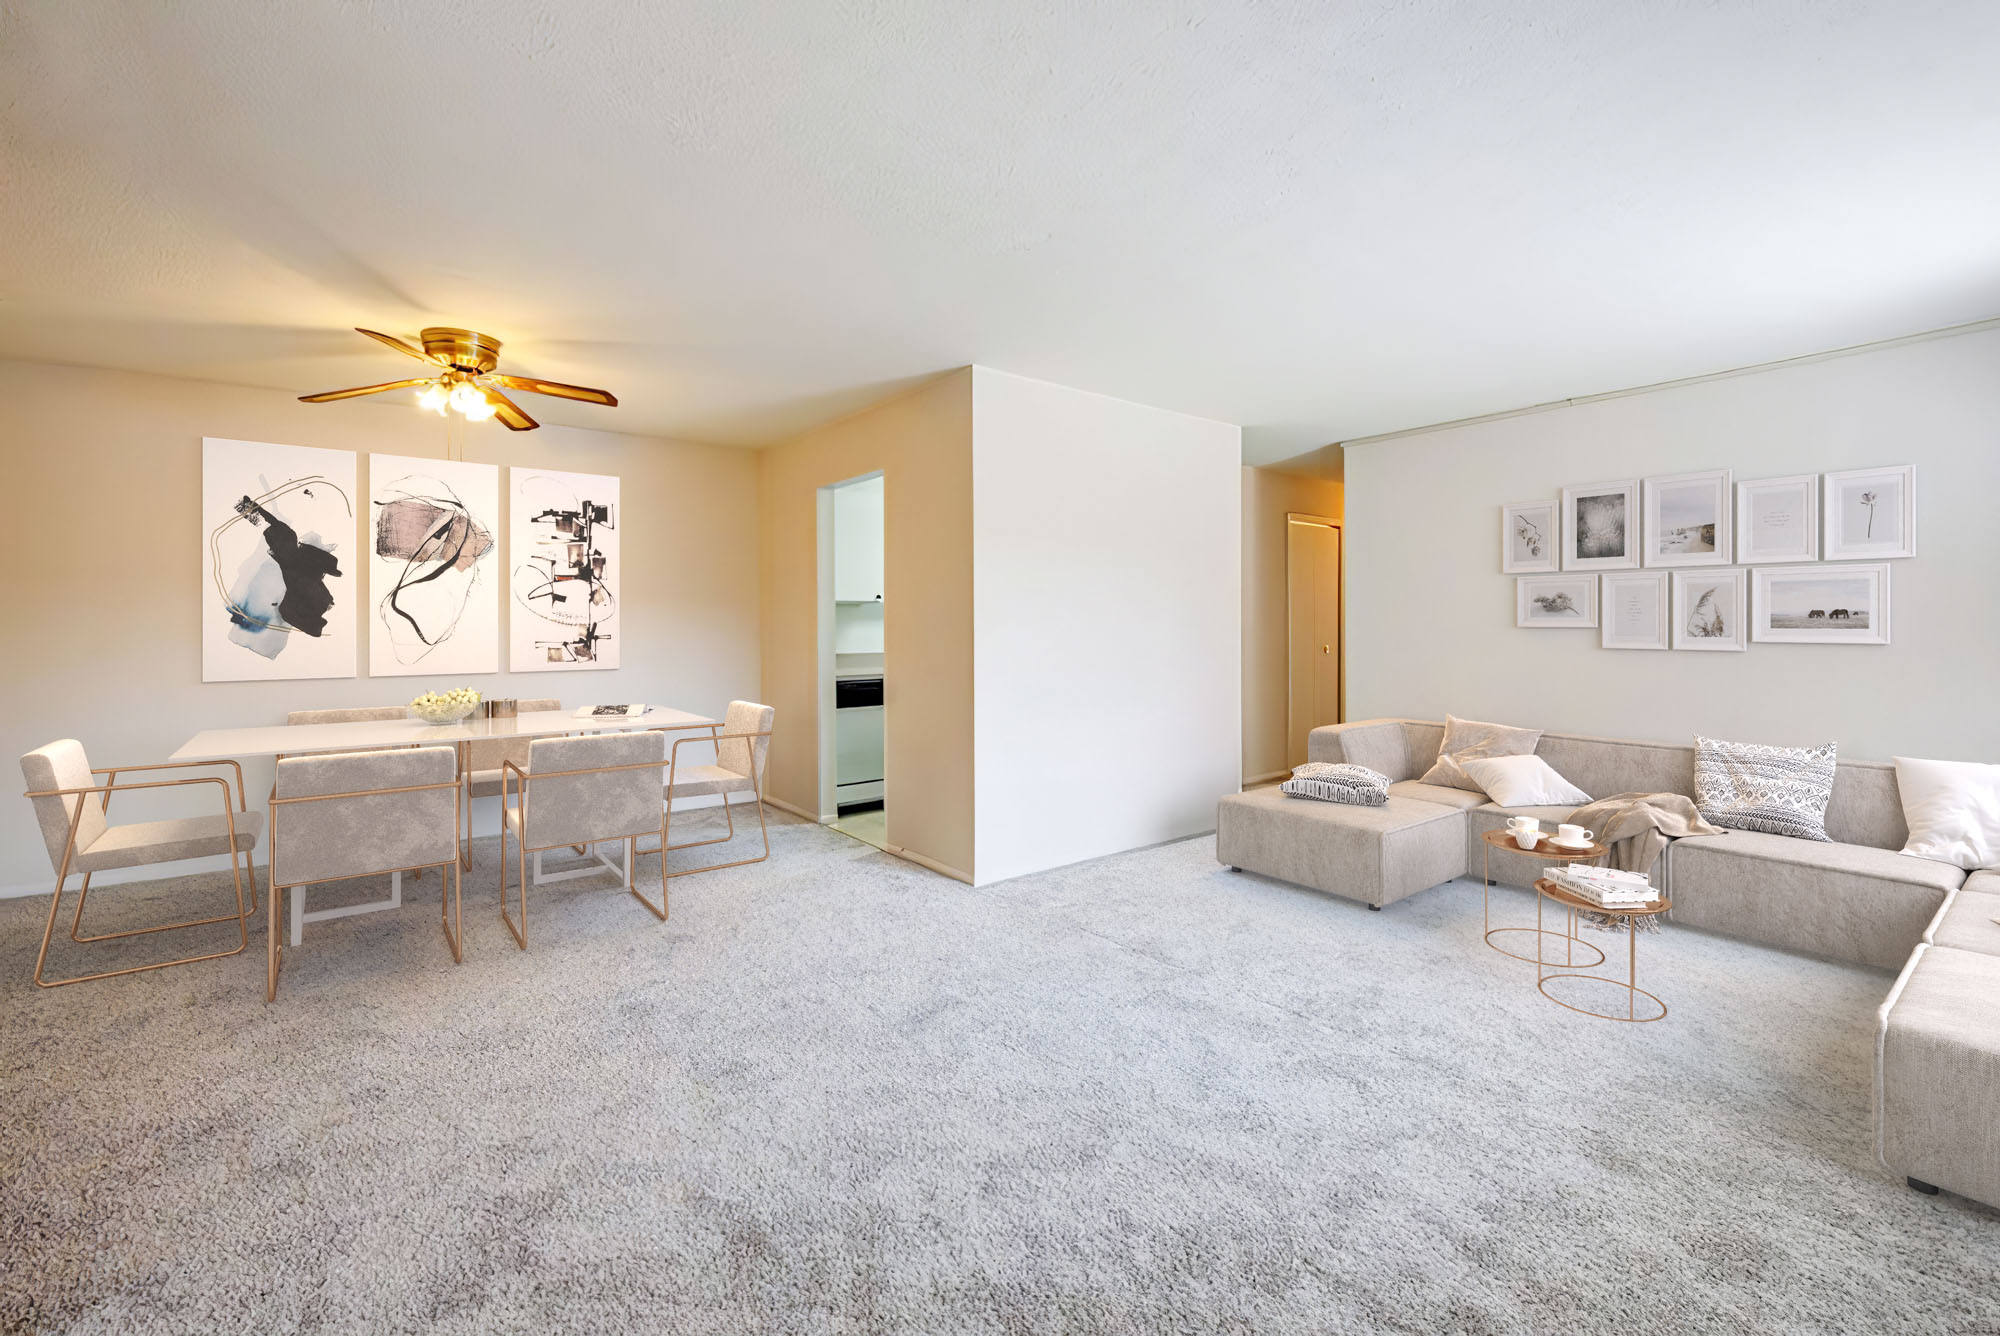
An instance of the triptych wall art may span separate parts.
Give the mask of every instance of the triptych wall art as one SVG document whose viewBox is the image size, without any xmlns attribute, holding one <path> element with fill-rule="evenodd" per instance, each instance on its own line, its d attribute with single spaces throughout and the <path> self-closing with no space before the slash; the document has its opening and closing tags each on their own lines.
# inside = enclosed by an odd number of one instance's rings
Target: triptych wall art
<svg viewBox="0 0 2000 1336">
<path fill-rule="evenodd" d="M 203 439 L 201 632 L 204 682 L 351 677 L 357 675 L 359 638 L 366 633 L 369 676 L 482 674 L 500 671 L 501 603 L 509 605 L 509 665 L 513 671 L 571 671 L 618 667 L 618 478 L 515 467 L 510 469 L 508 542 L 503 556 L 500 470 L 496 465 L 371 453 L 368 492 L 360 496 L 354 452 L 212 438 Z M 366 552 L 355 550 L 358 528 Z"/>
<path fill-rule="evenodd" d="M 1521 628 L 1598 628 L 1605 649 L 1744 651 L 1750 642 L 1890 644 L 1890 559 L 1916 555 L 1916 483 L 1914 466 L 1902 466 L 1734 482 L 1723 470 L 1565 487 L 1559 498 L 1504 504 L 1501 516 L 1502 571 L 1516 576 L 1516 622 Z"/>
</svg>

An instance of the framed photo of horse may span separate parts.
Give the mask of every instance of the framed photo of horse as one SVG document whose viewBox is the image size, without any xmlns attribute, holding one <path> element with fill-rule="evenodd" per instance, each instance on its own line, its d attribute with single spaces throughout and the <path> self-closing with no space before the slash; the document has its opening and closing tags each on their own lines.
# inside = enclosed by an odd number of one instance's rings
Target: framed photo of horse
<svg viewBox="0 0 2000 1336">
<path fill-rule="evenodd" d="M 1890 567 L 1887 563 L 1846 564 L 1755 568 L 1753 639 L 1762 642 L 1879 645 L 1890 644 Z"/>
</svg>

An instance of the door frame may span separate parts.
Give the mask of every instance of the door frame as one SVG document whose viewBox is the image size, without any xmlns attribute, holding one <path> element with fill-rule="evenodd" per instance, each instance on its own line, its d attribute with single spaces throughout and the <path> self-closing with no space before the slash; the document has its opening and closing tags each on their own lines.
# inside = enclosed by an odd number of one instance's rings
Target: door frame
<svg viewBox="0 0 2000 1336">
<path fill-rule="evenodd" d="M 835 623 L 837 614 L 834 581 L 836 550 L 834 530 L 834 493 L 842 488 L 880 477 L 884 479 L 885 495 L 883 538 L 886 565 L 888 514 L 886 503 L 886 470 L 878 468 L 822 485 L 817 490 L 817 605 L 816 681 L 818 702 L 818 821 L 827 825 L 838 818 L 837 779 Z M 885 637 L 884 671 L 886 677 L 886 599 L 884 611 Z M 885 756 L 887 725 L 885 714 Z"/>
<path fill-rule="evenodd" d="M 1339 571 L 1338 680 L 1335 722 L 1345 722 L 1345 586 L 1346 566 L 1343 521 L 1314 514 L 1287 511 L 1286 516 L 1286 597 L 1286 724 L 1284 751 L 1287 773 L 1290 768 L 1290 742 L 1297 730 L 1294 714 L 1295 688 L 1293 677 L 1295 661 L 1295 630 L 1292 616 L 1294 576 L 1289 539 L 1292 524 L 1300 524 L 1328 528 L 1336 533 Z"/>
</svg>

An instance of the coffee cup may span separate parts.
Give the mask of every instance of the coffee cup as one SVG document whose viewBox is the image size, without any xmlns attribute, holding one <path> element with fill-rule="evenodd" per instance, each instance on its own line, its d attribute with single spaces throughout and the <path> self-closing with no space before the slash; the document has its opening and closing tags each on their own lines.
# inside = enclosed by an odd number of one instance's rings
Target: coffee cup
<svg viewBox="0 0 2000 1336">
<path fill-rule="evenodd" d="M 1506 828 L 1515 833 L 1530 833 L 1539 831 L 1539 821 L 1535 818 L 1523 816 L 1516 816 L 1508 819 Z"/>
<path fill-rule="evenodd" d="M 1577 825 L 1564 823 L 1559 824 L 1556 839 L 1558 843 L 1569 845 L 1581 845 L 1590 843 L 1594 838 L 1594 832 Z"/>
</svg>

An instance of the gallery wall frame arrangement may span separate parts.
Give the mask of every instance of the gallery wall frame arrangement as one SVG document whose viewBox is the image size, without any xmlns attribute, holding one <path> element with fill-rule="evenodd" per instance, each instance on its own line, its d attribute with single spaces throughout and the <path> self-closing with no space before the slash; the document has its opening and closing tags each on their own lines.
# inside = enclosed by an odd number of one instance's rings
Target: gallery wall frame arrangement
<svg viewBox="0 0 2000 1336">
<path fill-rule="evenodd" d="M 352 451 L 203 437 L 200 515 L 203 536 L 200 630 L 203 682 L 223 682 L 355 677 L 357 672 L 356 615 L 358 581 L 351 549 L 356 529 L 356 456 Z"/>
<path fill-rule="evenodd" d="M 1628 650 L 1669 650 L 1669 573 L 1665 571 L 1624 572 L 1601 575 L 1602 648 Z"/>
<path fill-rule="evenodd" d="M 1559 569 L 1562 542 L 1560 513 L 1556 501 L 1544 500 L 1511 503 L 1502 507 L 1502 572 L 1510 574 L 1552 572 Z"/>
<path fill-rule="evenodd" d="M 1643 484 L 1642 560 L 1646 567 L 1729 566 L 1734 537 L 1731 522 L 1733 496 L 1730 470 L 1711 471 L 1645 478 Z"/>
<path fill-rule="evenodd" d="M 1819 474 L 1801 474 L 1742 482 L 1736 484 L 1736 562 L 1748 566 L 1818 560 L 1819 553 Z"/>
<path fill-rule="evenodd" d="M 1516 577 L 1517 627 L 1551 629 L 1591 628 L 1598 625 L 1598 580 L 1594 574 L 1564 572 L 1538 576 Z"/>
<path fill-rule="evenodd" d="M 509 621 L 509 667 L 515 672 L 614 669 L 620 665 L 619 593 L 622 573 L 619 528 L 619 481 L 617 477 L 514 466 L 509 470 L 509 547 L 511 602 Z"/>
<path fill-rule="evenodd" d="M 499 669 L 499 590 L 504 569 L 499 548 L 499 471 L 496 465 L 375 453 L 369 455 L 369 592 L 371 603 L 369 666 L 370 676 L 491 674 Z"/>
<path fill-rule="evenodd" d="M 1634 569 L 1640 566 L 1640 544 L 1639 481 L 1634 479 L 1563 488 L 1562 497 L 1564 546 L 1561 569 L 1571 571 Z"/>
<path fill-rule="evenodd" d="M 1826 473 L 1822 481 L 1824 559 L 1829 561 L 1876 560 L 1913 557 L 1916 553 L 1916 473 L 1914 465 Z"/>
<path fill-rule="evenodd" d="M 1737 652 L 1747 649 L 1747 572 L 1741 568 L 1672 571 L 1672 649 L 1679 650 Z"/>
<path fill-rule="evenodd" d="M 1890 645 L 1890 599 L 1891 567 L 1886 563 L 1825 563 L 1807 566 L 1769 566 L 1756 568 L 1753 605 L 1752 638 L 1761 642 L 1871 645 Z"/>
</svg>

